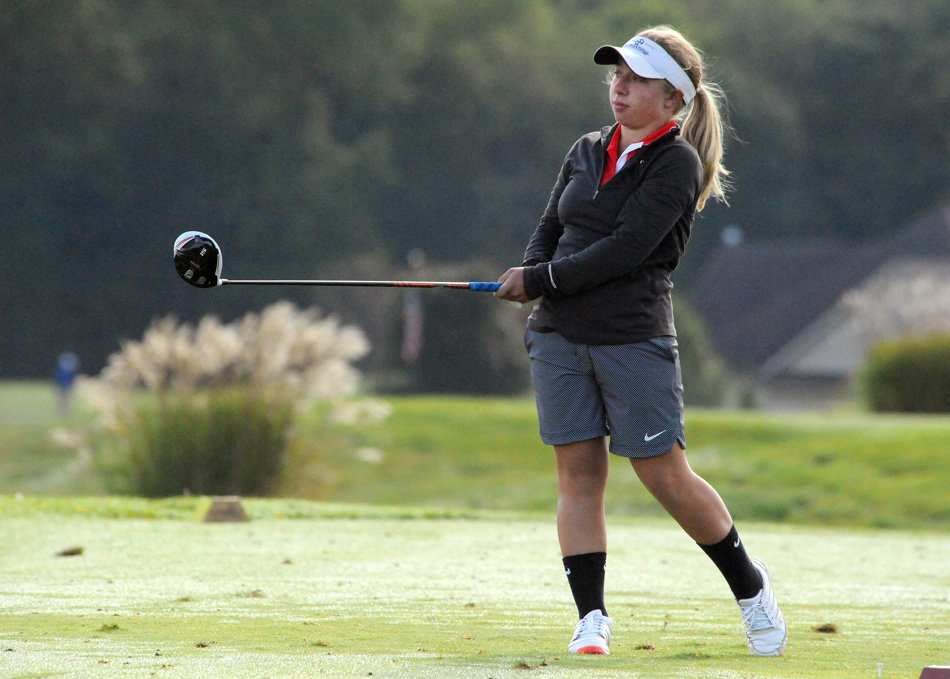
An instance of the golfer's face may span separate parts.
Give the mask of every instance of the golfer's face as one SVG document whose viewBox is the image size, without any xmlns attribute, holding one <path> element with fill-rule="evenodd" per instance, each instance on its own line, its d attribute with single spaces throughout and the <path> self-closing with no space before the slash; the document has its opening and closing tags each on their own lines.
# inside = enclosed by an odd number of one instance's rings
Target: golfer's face
<svg viewBox="0 0 950 679">
<path fill-rule="evenodd" d="M 616 66 L 609 90 L 610 103 L 616 121 L 630 130 L 644 130 L 649 133 L 670 121 L 669 109 L 664 105 L 669 97 L 669 87 L 664 79 L 648 79 L 638 75 L 622 61 Z"/>
</svg>

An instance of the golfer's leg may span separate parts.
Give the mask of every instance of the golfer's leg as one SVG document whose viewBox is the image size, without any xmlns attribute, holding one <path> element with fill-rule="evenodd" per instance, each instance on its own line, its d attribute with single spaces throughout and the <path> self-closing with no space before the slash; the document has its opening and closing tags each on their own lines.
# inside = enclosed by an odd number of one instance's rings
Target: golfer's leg
<svg viewBox="0 0 950 679">
<path fill-rule="evenodd" d="M 788 629 L 774 596 L 767 569 L 762 561 L 750 559 L 733 525 L 730 514 L 715 489 L 692 471 L 687 462 L 684 451 L 677 442 L 669 453 L 657 457 L 631 460 L 638 477 L 668 512 L 697 543 L 722 573 L 740 607 L 750 652 L 754 655 L 775 656 L 783 653 L 787 643 Z"/>
<path fill-rule="evenodd" d="M 604 496 L 608 471 L 608 454 L 604 438 L 600 437 L 572 444 L 555 446 L 559 484 L 557 523 L 563 565 L 577 609 L 580 622 L 569 647 L 570 653 L 608 653 L 610 620 L 604 617 L 602 621 L 590 617 L 596 609 L 601 616 L 607 616 L 604 594 L 606 559 L 606 538 Z M 594 626 L 585 632 L 587 623 Z M 595 640 L 591 642 L 590 634 L 594 634 Z"/>
<path fill-rule="evenodd" d="M 605 439 L 601 437 L 570 444 L 554 446 L 558 475 L 557 527 L 562 557 L 606 551 L 606 531 L 604 498 L 609 468 L 609 457 Z"/>
<path fill-rule="evenodd" d="M 675 443 L 671 451 L 663 455 L 647 458 L 631 458 L 632 465 L 642 483 L 693 540 L 702 545 L 710 545 L 721 541 L 732 530 L 733 522 L 729 512 L 716 490 L 692 470 L 688 463 L 685 452 L 679 443 Z"/>
</svg>

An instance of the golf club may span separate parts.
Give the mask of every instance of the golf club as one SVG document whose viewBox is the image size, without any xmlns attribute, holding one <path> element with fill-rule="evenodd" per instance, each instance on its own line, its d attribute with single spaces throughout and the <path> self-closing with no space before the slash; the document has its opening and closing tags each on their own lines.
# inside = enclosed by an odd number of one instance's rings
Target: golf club
<svg viewBox="0 0 950 679">
<path fill-rule="evenodd" d="M 196 287 L 207 288 L 225 285 L 268 285 L 313 286 L 390 287 L 465 289 L 474 291 L 495 292 L 502 284 L 495 282 L 434 282 L 412 281 L 366 281 L 344 280 L 237 280 L 221 278 L 223 263 L 223 256 L 220 247 L 209 235 L 196 231 L 187 231 L 176 238 L 174 248 L 174 261 L 176 270 L 183 280 Z"/>
</svg>

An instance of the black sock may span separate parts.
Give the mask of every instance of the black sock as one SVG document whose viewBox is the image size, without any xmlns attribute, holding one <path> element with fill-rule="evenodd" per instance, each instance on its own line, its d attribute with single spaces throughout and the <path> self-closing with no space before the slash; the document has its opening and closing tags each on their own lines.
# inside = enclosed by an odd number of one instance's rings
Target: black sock
<svg viewBox="0 0 950 679">
<path fill-rule="evenodd" d="M 606 552 L 596 552 L 565 557 L 562 560 L 580 618 L 584 617 L 590 612 L 596 609 L 600 609 L 603 615 L 607 615 L 604 600 L 604 591 L 606 556 Z"/>
<path fill-rule="evenodd" d="M 730 587 L 736 599 L 745 599 L 755 597 L 763 586 L 762 576 L 750 560 L 734 526 L 722 541 L 712 545 L 699 545 L 720 570 Z"/>
</svg>

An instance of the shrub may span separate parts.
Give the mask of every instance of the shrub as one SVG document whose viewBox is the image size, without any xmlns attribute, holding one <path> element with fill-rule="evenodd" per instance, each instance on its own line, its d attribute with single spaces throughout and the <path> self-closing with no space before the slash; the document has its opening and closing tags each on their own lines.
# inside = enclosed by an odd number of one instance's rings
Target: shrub
<svg viewBox="0 0 950 679">
<path fill-rule="evenodd" d="M 426 319 L 422 351 L 413 376 L 415 380 L 411 390 L 420 393 L 454 393 L 507 395 L 524 393 L 530 388 L 530 375 L 523 340 L 525 320 L 529 309 L 519 312 L 506 303 L 502 303 L 483 293 L 463 294 L 429 294 L 421 299 Z M 484 272 L 478 272 L 470 276 L 463 276 L 462 280 L 493 280 L 495 276 Z"/>
<path fill-rule="evenodd" d="M 110 489 L 156 497 L 182 493 L 262 495 L 271 490 L 280 473 L 289 436 L 297 414 L 317 400 L 347 406 L 351 417 L 354 404 L 345 402 L 358 390 L 359 374 L 351 362 L 365 355 L 369 347 L 361 331 L 351 326 L 342 327 L 333 319 L 319 319 L 316 310 L 301 311 L 284 301 L 226 326 L 210 315 L 193 327 L 165 317 L 148 328 L 141 341 L 126 341 L 98 377 L 81 380 L 80 391 L 98 413 L 103 434 L 97 439 L 98 459 Z"/>
<path fill-rule="evenodd" d="M 223 387 L 190 394 L 171 394 L 157 406 L 154 402 L 139 403 L 135 412 L 137 427 L 129 432 L 128 484 L 139 494 L 149 497 L 161 497 L 180 494 L 183 488 L 206 494 L 267 495 L 279 475 L 293 415 L 291 404 L 276 402 L 256 396 L 253 390 Z"/>
<path fill-rule="evenodd" d="M 862 394 L 869 408 L 874 411 L 893 412 L 944 413 L 950 412 L 950 335 L 936 334 L 922 337 L 915 337 L 883 342 L 873 347 L 865 365 L 859 374 L 859 383 Z"/>
<path fill-rule="evenodd" d="M 387 295 L 389 303 L 386 328 L 375 344 L 383 346 L 375 376 L 379 388 L 389 393 L 509 395 L 526 393 L 530 388 L 530 375 L 523 341 L 525 321 L 532 308 L 527 306 L 519 311 L 508 304 L 492 298 L 490 294 L 442 290 L 421 291 L 408 289 L 399 296 Z M 424 265 L 394 273 L 397 277 L 410 280 L 494 281 L 501 268 L 478 262 L 434 266 Z M 420 324 L 415 357 L 404 349 L 407 296 L 414 296 L 417 301 L 415 320 Z"/>
<path fill-rule="evenodd" d="M 724 406 L 738 389 L 738 383 L 730 373 L 724 361 L 716 354 L 701 317 L 693 311 L 689 305 L 674 295 L 674 311 L 683 377 L 685 404 L 689 406 Z"/>
</svg>

